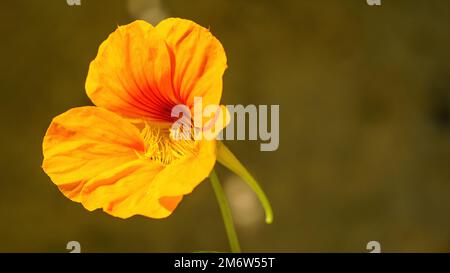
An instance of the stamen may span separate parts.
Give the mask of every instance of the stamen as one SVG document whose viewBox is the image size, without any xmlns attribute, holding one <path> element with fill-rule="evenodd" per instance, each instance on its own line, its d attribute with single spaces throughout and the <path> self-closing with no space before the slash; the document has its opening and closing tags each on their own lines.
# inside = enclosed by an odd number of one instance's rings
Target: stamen
<svg viewBox="0 0 450 273">
<path fill-rule="evenodd" d="M 140 155 L 145 158 L 162 163 L 163 165 L 167 165 L 178 159 L 179 159 L 187 155 L 192 155 L 196 153 L 196 141 L 191 139 L 179 138 L 175 138 L 170 128 L 154 126 L 145 123 L 145 127 L 142 129 L 141 134 L 144 140 L 146 146 L 145 153 Z"/>
</svg>

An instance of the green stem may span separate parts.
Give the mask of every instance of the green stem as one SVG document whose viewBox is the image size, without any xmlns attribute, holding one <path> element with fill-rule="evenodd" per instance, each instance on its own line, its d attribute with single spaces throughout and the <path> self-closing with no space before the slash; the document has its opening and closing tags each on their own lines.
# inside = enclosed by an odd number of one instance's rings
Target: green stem
<svg viewBox="0 0 450 273">
<path fill-rule="evenodd" d="M 256 180 L 241 163 L 229 149 L 220 141 L 217 142 L 218 154 L 218 162 L 225 166 L 243 179 L 251 188 L 255 193 L 259 199 L 265 211 L 266 217 L 266 223 L 270 225 L 273 221 L 273 214 L 270 202 L 262 189 Z"/>
<path fill-rule="evenodd" d="M 231 250 L 231 252 L 236 253 L 240 253 L 241 251 L 236 231 L 234 227 L 231 211 L 229 206 L 224 192 L 217 175 L 214 169 L 213 169 L 209 176 L 219 205 L 225 226 L 226 231 L 228 238 Z"/>
</svg>

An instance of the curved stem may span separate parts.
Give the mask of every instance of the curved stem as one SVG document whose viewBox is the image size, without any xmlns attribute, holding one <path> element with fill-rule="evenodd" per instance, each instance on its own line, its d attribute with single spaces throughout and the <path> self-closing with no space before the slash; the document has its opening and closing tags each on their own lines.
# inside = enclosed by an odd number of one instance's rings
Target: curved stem
<svg viewBox="0 0 450 273">
<path fill-rule="evenodd" d="M 213 169 L 209 176 L 219 205 L 225 226 L 226 231 L 232 253 L 241 253 L 240 245 L 238 240 L 236 231 L 234 227 L 231 211 L 229 206 L 224 192 L 217 175 L 214 169 Z"/>
<path fill-rule="evenodd" d="M 270 225 L 273 221 L 273 213 L 271 205 L 267 197 L 262 189 L 256 180 L 241 163 L 229 149 L 220 141 L 217 142 L 218 156 L 217 161 L 223 165 L 242 178 L 251 188 L 255 193 L 260 201 L 265 211 L 266 217 L 266 223 Z"/>
</svg>

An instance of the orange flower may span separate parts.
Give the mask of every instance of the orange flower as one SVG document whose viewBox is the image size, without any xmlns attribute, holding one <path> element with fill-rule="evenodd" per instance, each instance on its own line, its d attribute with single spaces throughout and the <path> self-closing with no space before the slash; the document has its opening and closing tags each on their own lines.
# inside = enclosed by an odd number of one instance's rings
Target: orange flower
<svg viewBox="0 0 450 273">
<path fill-rule="evenodd" d="M 192 109 L 195 97 L 201 97 L 204 105 L 219 105 L 222 89 L 222 78 L 226 65 L 226 55 L 220 42 L 206 29 L 191 21 L 171 18 L 161 22 L 155 27 L 141 20 L 120 27 L 101 44 L 97 56 L 90 66 L 86 82 L 87 95 L 96 106 L 74 108 L 54 118 L 48 129 L 43 142 L 43 168 L 64 195 L 74 201 L 79 202 L 90 211 L 100 208 L 113 216 L 125 218 L 138 214 L 154 218 L 168 217 L 177 206 L 184 195 L 188 194 L 209 175 L 216 161 L 216 140 L 175 140 L 171 138 L 170 126 L 175 121 L 170 112 L 175 105 L 183 104 Z"/>
</svg>

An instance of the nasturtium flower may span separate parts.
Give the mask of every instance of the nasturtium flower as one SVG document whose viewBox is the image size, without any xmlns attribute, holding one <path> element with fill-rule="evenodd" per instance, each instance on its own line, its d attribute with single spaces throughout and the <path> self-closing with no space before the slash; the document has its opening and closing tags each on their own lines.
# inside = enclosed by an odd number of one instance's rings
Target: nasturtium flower
<svg viewBox="0 0 450 273">
<path fill-rule="evenodd" d="M 90 64 L 85 87 L 88 96 L 95 106 L 73 108 L 53 119 L 43 140 L 43 168 L 53 182 L 66 197 L 81 204 L 90 211 L 100 209 L 116 217 L 127 218 L 137 214 L 153 218 L 164 218 L 172 213 L 183 198 L 212 173 L 216 160 L 243 178 L 256 193 L 266 212 L 266 222 L 272 222 L 272 212 L 268 200 L 256 181 L 225 145 L 214 138 L 202 138 L 202 134 L 215 137 L 226 124 L 228 119 L 226 108 L 220 105 L 222 90 L 222 77 L 228 63 L 222 45 L 208 30 L 189 20 L 168 18 L 154 27 L 147 22 L 139 20 L 117 28 L 100 46 L 96 57 Z M 173 115 L 173 110 L 180 104 L 196 114 L 196 101 L 201 98 L 202 107 L 213 106 L 212 116 L 201 117 L 200 124 L 195 119 L 193 127 L 190 119 L 188 131 L 199 138 L 177 138 L 172 125 L 181 120 Z"/>
<path fill-rule="evenodd" d="M 119 27 L 100 45 L 97 56 L 90 64 L 85 86 L 87 94 L 95 106 L 89 106 L 74 108 L 54 118 L 47 131 L 43 143 L 43 169 L 64 195 L 91 211 L 99 208 L 116 217 L 127 218 L 137 214 L 153 218 L 164 218 L 172 213 L 184 196 L 188 194 L 209 175 L 216 161 L 216 140 L 174 140 L 171 136 L 171 124 L 175 121 L 170 112 L 174 106 L 182 104 L 192 109 L 195 97 L 202 98 L 203 105 L 219 105 L 222 91 L 222 77 L 227 65 L 226 55 L 221 44 L 208 30 L 189 20 L 171 18 L 162 21 L 155 27 L 144 21 L 138 21 Z"/>
</svg>

